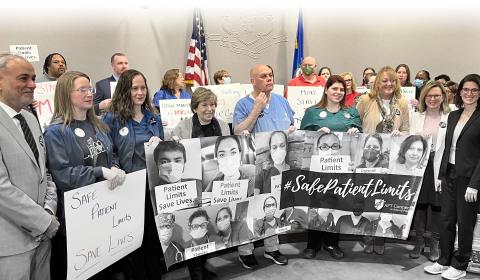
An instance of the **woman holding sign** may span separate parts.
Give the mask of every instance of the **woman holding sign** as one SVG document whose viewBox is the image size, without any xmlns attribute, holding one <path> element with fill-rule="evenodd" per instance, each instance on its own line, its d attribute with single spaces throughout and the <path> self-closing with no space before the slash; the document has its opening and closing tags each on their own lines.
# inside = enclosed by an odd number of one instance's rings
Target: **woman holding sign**
<svg viewBox="0 0 480 280">
<path fill-rule="evenodd" d="M 358 133 L 361 129 L 361 124 L 358 112 L 355 108 L 347 108 L 345 104 L 345 91 L 347 87 L 345 80 L 341 76 L 333 75 L 327 80 L 324 93 L 319 103 L 307 109 L 301 123 L 300 129 L 325 132 L 327 135 L 333 131 L 344 132 L 351 134 Z M 307 247 L 304 251 L 305 258 L 314 258 L 321 247 L 323 238 L 324 249 L 328 251 L 333 258 L 340 259 L 344 257 L 344 252 L 338 247 L 339 234 L 335 233 L 325 232 L 313 230 L 309 230 Z M 333 145 L 326 149 L 334 149 Z"/>
<path fill-rule="evenodd" d="M 459 90 L 455 98 L 456 104 L 459 109 L 449 114 L 445 140 L 445 147 L 439 170 L 439 178 L 445 181 L 442 191 L 442 226 L 440 230 L 440 244 L 441 254 L 437 262 L 424 268 L 427 273 L 434 274 L 441 274 L 444 279 L 459 279 L 466 276 L 466 272 L 472 253 L 472 246 L 474 229 L 477 222 L 477 214 L 480 204 L 478 193 L 480 186 L 480 129 L 480 109 L 478 105 L 480 93 L 480 74 L 470 74 L 463 78 L 459 85 Z M 456 235 L 458 239 L 458 250 L 454 252 L 454 246 Z"/>
<path fill-rule="evenodd" d="M 177 124 L 172 134 L 173 137 L 177 137 L 183 139 L 216 136 L 222 136 L 230 135 L 230 130 L 227 123 L 222 120 L 215 117 L 215 112 L 217 105 L 217 97 L 210 89 L 199 87 L 193 92 L 191 100 L 191 109 L 194 114 L 191 118 L 186 119 Z"/>
<path fill-rule="evenodd" d="M 63 192 L 89 185 L 107 179 L 110 189 L 114 189 L 125 181 L 125 171 L 113 166 L 112 155 L 113 150 L 111 141 L 107 134 L 108 128 L 96 117 L 93 107 L 93 90 L 88 76 L 82 72 L 72 71 L 63 74 L 57 81 L 55 92 L 55 106 L 51 124 L 47 128 L 45 132 L 45 143 L 47 147 L 47 166 L 52 175 L 57 188 L 58 198 L 58 212 L 61 226 L 58 234 L 52 241 L 52 250 L 51 265 L 52 279 L 65 279 L 67 274 L 67 258 L 66 235 L 63 199 Z M 112 269 L 107 269 L 106 274 L 112 273 Z"/>
<path fill-rule="evenodd" d="M 410 131 L 411 134 L 419 134 L 425 137 L 432 136 L 432 147 L 430 151 L 430 155 L 423 179 L 420 193 L 417 202 L 414 218 L 414 225 L 416 233 L 415 238 L 415 246 L 410 255 L 411 258 L 419 258 L 424 246 L 424 234 L 427 221 L 427 210 L 430 205 L 431 212 L 431 234 L 429 259 L 434 262 L 438 260 L 439 256 L 439 250 L 441 202 L 440 192 L 441 188 L 441 181 L 437 179 L 439 171 L 441 158 L 443 154 L 448 115 L 450 111 L 447 94 L 443 86 L 430 80 L 424 87 L 420 95 L 418 112 L 412 112 Z"/>
<path fill-rule="evenodd" d="M 153 98 L 153 105 L 157 110 L 159 114 L 159 101 L 169 99 L 190 99 L 191 97 L 189 93 L 185 91 L 185 83 L 184 78 L 181 72 L 177 69 L 169 69 L 164 75 L 161 88 L 155 94 Z"/>
<path fill-rule="evenodd" d="M 125 170 L 128 174 L 146 168 L 145 143 L 151 143 L 160 141 L 164 136 L 162 123 L 160 116 L 153 114 L 153 109 L 150 103 L 150 95 L 145 76 L 141 72 L 131 69 L 123 72 L 119 78 L 112 100 L 103 119 L 104 123 L 109 127 L 109 136 L 113 143 L 113 157 L 117 159 L 121 169 Z M 149 190 L 144 188 L 146 196 L 144 240 L 142 247 L 127 256 L 126 260 L 131 274 L 146 278 L 146 274 L 149 269 L 145 267 L 144 263 L 153 270 L 160 266 L 152 260 L 159 260 L 162 255 L 158 255 L 159 250 L 151 250 L 151 248 L 158 247 L 158 243 L 153 238 L 157 233 L 154 219 Z"/>
</svg>

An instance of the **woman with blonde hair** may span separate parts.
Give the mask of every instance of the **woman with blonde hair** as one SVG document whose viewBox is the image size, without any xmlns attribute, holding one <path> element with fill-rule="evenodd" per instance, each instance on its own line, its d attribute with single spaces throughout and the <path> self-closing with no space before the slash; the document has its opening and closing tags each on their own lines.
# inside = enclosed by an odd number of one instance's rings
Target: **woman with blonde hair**
<svg viewBox="0 0 480 280">
<path fill-rule="evenodd" d="M 51 262 L 56 264 L 52 268 L 52 279 L 65 279 L 67 271 L 67 254 L 63 196 L 64 192 L 89 185 L 107 179 L 111 190 L 124 183 L 126 173 L 113 165 L 112 154 L 113 150 L 112 143 L 107 133 L 108 129 L 103 122 L 96 117 L 93 106 L 93 98 L 94 92 L 89 78 L 86 74 L 75 71 L 65 73 L 58 78 L 55 91 L 54 106 L 54 111 L 51 124 L 47 128 L 45 132 L 45 142 L 47 149 L 47 166 L 57 187 L 58 200 L 58 208 L 57 215 L 59 215 L 60 225 L 59 233 L 52 241 L 52 256 Z M 115 269 L 109 268 L 104 271 L 109 275 Z"/>
</svg>

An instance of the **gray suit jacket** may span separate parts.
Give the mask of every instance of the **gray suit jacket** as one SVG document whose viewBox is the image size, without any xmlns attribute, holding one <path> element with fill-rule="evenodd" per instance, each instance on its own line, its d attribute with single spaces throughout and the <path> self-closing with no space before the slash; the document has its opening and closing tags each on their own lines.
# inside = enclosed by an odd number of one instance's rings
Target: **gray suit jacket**
<svg viewBox="0 0 480 280">
<path fill-rule="evenodd" d="M 35 139 L 39 154 L 39 165 L 36 160 L 22 133 L 4 110 L 0 106 L 0 228 L 0 256 L 8 256 L 26 252 L 39 246 L 42 235 L 48 227 L 51 221 L 51 216 L 45 209 L 46 207 L 56 213 L 56 188 L 49 175 L 47 178 L 46 165 L 46 151 L 42 133 L 38 122 L 32 114 L 24 110 L 21 111 Z"/>
</svg>

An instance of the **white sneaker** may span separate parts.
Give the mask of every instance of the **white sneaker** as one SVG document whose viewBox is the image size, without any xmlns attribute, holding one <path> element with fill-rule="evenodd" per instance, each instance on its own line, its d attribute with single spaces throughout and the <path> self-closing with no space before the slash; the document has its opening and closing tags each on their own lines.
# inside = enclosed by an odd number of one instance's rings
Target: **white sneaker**
<svg viewBox="0 0 480 280">
<path fill-rule="evenodd" d="M 427 273 L 435 275 L 444 273 L 449 268 L 448 266 L 444 266 L 436 262 L 431 265 L 424 267 L 424 271 Z"/>
<path fill-rule="evenodd" d="M 459 270 L 451 266 L 441 274 L 442 278 L 450 280 L 456 280 L 462 278 L 466 276 L 466 271 L 462 270 Z"/>
</svg>

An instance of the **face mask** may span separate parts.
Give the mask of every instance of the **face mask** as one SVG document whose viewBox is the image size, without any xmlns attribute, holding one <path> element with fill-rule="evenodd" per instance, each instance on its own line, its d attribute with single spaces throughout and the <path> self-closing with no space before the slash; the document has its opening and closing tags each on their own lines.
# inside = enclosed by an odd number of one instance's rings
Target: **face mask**
<svg viewBox="0 0 480 280">
<path fill-rule="evenodd" d="M 308 76 L 312 74 L 313 72 L 313 67 L 309 66 L 306 66 L 302 67 L 302 73 Z"/>
<path fill-rule="evenodd" d="M 159 236 L 160 242 L 164 244 L 170 241 L 173 233 L 173 229 L 160 229 L 159 234 Z"/>
<path fill-rule="evenodd" d="M 192 230 L 191 229 L 190 234 L 192 238 L 197 240 L 205 236 L 208 230 L 207 229 L 199 228 L 200 229 Z"/>
<path fill-rule="evenodd" d="M 278 165 L 284 162 L 285 160 L 286 154 L 286 150 L 281 148 L 277 148 L 274 152 L 271 152 L 271 156 L 274 163 Z"/>
<path fill-rule="evenodd" d="M 229 227 L 230 229 L 230 219 L 224 219 L 224 220 L 217 222 L 217 227 L 220 231 L 224 231 L 228 230 Z"/>
<path fill-rule="evenodd" d="M 415 79 L 414 81 L 414 85 L 419 88 L 423 86 L 424 82 L 423 80 L 419 79 Z"/>
<path fill-rule="evenodd" d="M 363 152 L 363 157 L 366 161 L 371 162 L 373 162 L 379 158 L 379 151 L 372 149 L 365 149 Z"/>
<path fill-rule="evenodd" d="M 229 77 L 223 77 L 223 80 L 224 84 L 230 84 L 231 82 L 231 78 Z"/>
<path fill-rule="evenodd" d="M 178 182 L 180 181 L 183 173 L 184 167 L 184 165 L 180 163 L 170 162 L 169 163 L 165 163 L 159 166 L 159 178 L 169 183 L 173 183 Z"/>
<path fill-rule="evenodd" d="M 265 217 L 268 218 L 272 218 L 274 216 L 276 209 L 275 207 L 270 207 L 272 208 L 265 208 Z"/>
<path fill-rule="evenodd" d="M 218 163 L 219 171 L 223 173 L 226 177 L 230 177 L 234 175 L 239 170 L 240 164 L 240 154 L 236 154 L 238 155 L 229 156 L 221 158 L 218 158 Z"/>
</svg>

